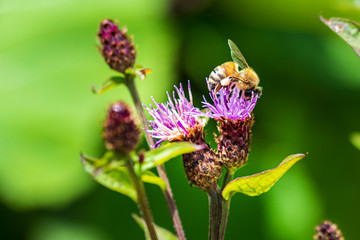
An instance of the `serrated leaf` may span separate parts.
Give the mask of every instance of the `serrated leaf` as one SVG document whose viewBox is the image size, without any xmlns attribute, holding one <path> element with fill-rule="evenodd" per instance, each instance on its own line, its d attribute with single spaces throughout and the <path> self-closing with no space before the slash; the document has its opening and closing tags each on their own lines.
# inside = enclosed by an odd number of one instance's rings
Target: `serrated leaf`
<svg viewBox="0 0 360 240">
<path fill-rule="evenodd" d="M 122 166 L 122 161 L 112 161 L 110 166 L 94 167 L 98 165 L 96 161 L 93 162 L 94 158 L 90 159 L 81 154 L 81 160 L 83 167 L 87 173 L 89 173 L 94 179 L 96 181 L 107 188 L 112 190 L 123 194 L 131 198 L 135 202 L 137 202 L 137 194 L 130 177 L 128 171 L 126 167 Z M 116 166 L 117 163 L 120 166 Z"/>
<path fill-rule="evenodd" d="M 166 162 L 180 155 L 188 153 L 199 150 L 202 148 L 201 146 L 187 142 L 173 142 L 175 143 L 170 143 L 153 150 L 146 152 L 145 155 L 144 161 L 141 165 L 141 171 L 144 172 L 158 165 L 164 164 Z M 140 165 L 139 164 L 138 159 L 137 158 L 136 165 Z M 136 166 L 135 168 L 139 168 L 140 167 Z"/>
<path fill-rule="evenodd" d="M 222 193 L 223 197 L 228 200 L 231 194 L 238 192 L 251 196 L 257 196 L 270 190 L 270 189 L 285 173 L 289 169 L 297 162 L 305 157 L 308 154 L 294 154 L 287 157 L 282 161 L 278 167 L 259 173 L 250 176 L 242 177 L 238 178 L 228 183 L 224 189 Z"/>
<path fill-rule="evenodd" d="M 178 238 L 171 232 L 164 228 L 155 225 L 155 230 L 157 234 L 159 240 L 177 240 Z M 133 219 L 137 222 L 140 227 L 145 231 L 145 235 L 147 240 L 151 240 L 149 233 L 146 227 L 143 219 L 135 214 L 132 214 Z"/>
<path fill-rule="evenodd" d="M 359 132 L 355 132 L 350 135 L 350 140 L 353 145 L 358 149 L 360 150 L 360 134 Z"/>
<path fill-rule="evenodd" d="M 360 24 L 354 21 L 348 19 L 336 18 L 331 18 L 327 20 L 320 16 L 321 21 L 323 22 L 332 30 L 350 45 L 357 54 L 359 57 L 360 55 Z"/>
<path fill-rule="evenodd" d="M 98 90 L 95 89 L 93 85 L 92 88 L 93 93 L 98 94 L 102 94 L 107 91 L 117 86 L 118 85 L 127 83 L 125 81 L 125 80 L 124 76 L 115 76 L 108 79 L 102 84 Z"/>
<path fill-rule="evenodd" d="M 164 180 L 157 176 L 153 173 L 151 171 L 147 171 L 147 172 L 141 175 L 141 180 L 144 182 L 157 185 L 164 191 L 166 190 L 167 186 L 166 182 Z"/>
</svg>

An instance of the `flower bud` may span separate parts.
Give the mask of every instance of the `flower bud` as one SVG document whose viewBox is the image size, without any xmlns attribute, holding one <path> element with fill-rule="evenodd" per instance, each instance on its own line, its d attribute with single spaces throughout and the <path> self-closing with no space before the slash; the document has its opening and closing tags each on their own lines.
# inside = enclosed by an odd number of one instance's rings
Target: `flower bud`
<svg viewBox="0 0 360 240">
<path fill-rule="evenodd" d="M 134 66 L 136 54 L 132 41 L 127 36 L 125 29 L 120 31 L 117 25 L 110 19 L 106 19 L 100 23 L 100 29 L 98 35 L 100 42 L 102 46 L 100 51 L 103 56 L 105 60 L 111 68 L 122 73 L 124 73 L 127 68 Z"/>
<path fill-rule="evenodd" d="M 317 233 L 313 236 L 314 240 L 344 240 L 344 236 L 343 238 L 341 231 L 337 228 L 337 225 L 329 221 L 325 221 L 315 228 Z"/>
<path fill-rule="evenodd" d="M 246 163 L 248 156 L 249 152 L 249 148 L 251 140 L 251 129 L 254 122 L 253 117 L 251 116 L 242 121 L 240 120 L 234 120 L 218 121 L 218 129 L 221 137 L 216 136 L 216 141 L 218 145 L 218 153 L 220 157 L 222 164 L 228 169 L 233 169 L 235 170 L 241 167 Z"/>
<path fill-rule="evenodd" d="M 103 135 L 105 141 L 106 149 L 121 153 L 128 153 L 134 150 L 139 140 L 139 130 L 138 126 L 135 122 L 131 115 L 131 112 L 129 108 L 124 102 L 118 102 L 110 106 L 108 113 L 107 118 L 104 124 Z"/>
</svg>

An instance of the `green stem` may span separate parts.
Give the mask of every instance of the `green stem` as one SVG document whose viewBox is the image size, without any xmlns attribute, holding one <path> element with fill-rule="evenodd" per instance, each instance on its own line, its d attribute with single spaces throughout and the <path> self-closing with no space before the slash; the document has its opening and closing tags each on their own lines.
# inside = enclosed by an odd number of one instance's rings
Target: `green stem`
<svg viewBox="0 0 360 240">
<path fill-rule="evenodd" d="M 221 218 L 222 206 L 222 197 L 220 192 L 219 189 L 212 189 L 208 191 L 207 191 L 209 202 L 209 240 L 219 240 L 219 222 Z"/>
<path fill-rule="evenodd" d="M 219 239 L 222 240 L 224 237 L 227 223 L 230 205 L 231 197 L 231 195 L 228 200 L 225 200 L 221 195 L 222 202 L 221 217 L 219 225 Z M 231 171 L 227 170 L 223 183 L 222 190 L 223 190 L 228 183 L 233 179 L 234 172 L 230 170 Z"/>
<path fill-rule="evenodd" d="M 130 176 L 135 187 L 137 194 L 137 199 L 139 208 L 146 225 L 151 239 L 153 240 L 157 240 L 158 238 L 155 229 L 151 214 L 150 209 L 146 195 L 145 190 L 143 183 L 136 174 L 134 170 L 132 158 L 130 157 L 129 156 L 126 162 L 126 165 L 130 174 Z"/>
<path fill-rule="evenodd" d="M 162 179 L 166 182 L 167 186 L 166 190 L 163 193 L 165 197 L 171 216 L 177 236 L 179 240 L 186 240 L 185 234 L 183 228 L 175 202 L 173 195 L 166 172 L 164 164 L 157 166 L 157 170 L 161 179 Z M 126 84 L 130 92 L 137 109 L 139 115 L 143 126 L 145 130 L 148 130 L 148 125 L 146 117 L 137 91 L 133 75 L 126 75 Z M 145 131 L 145 136 L 148 144 L 151 149 L 154 147 L 154 143 L 153 138 L 149 135 L 147 131 Z"/>
</svg>

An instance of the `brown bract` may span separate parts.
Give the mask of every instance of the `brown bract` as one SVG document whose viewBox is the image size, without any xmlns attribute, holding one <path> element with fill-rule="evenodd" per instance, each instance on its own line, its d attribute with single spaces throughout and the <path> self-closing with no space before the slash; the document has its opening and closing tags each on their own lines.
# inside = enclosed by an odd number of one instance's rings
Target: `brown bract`
<svg viewBox="0 0 360 240">
<path fill-rule="evenodd" d="M 247 117 L 244 121 L 238 120 L 224 120 L 218 121 L 218 130 L 221 136 L 216 136 L 216 141 L 218 145 L 218 153 L 221 162 L 227 169 L 231 169 L 235 170 L 243 166 L 246 162 L 248 157 L 250 144 L 251 140 L 251 129 L 254 122 L 253 115 L 251 117 Z"/>
<path fill-rule="evenodd" d="M 201 150 L 186 154 L 183 155 L 183 164 L 185 173 L 187 178 L 191 184 L 197 186 L 201 190 L 214 189 L 217 183 L 221 176 L 222 172 L 222 167 L 215 153 L 205 141 L 205 135 L 203 131 L 203 127 L 199 125 L 196 125 L 195 128 L 190 131 L 188 135 L 184 136 L 184 140 L 203 146 Z"/>
</svg>

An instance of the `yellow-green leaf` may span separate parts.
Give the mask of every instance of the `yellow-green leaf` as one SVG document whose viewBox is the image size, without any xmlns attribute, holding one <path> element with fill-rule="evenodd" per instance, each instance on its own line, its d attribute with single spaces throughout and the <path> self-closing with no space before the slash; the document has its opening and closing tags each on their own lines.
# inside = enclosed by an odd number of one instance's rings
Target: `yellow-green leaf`
<svg viewBox="0 0 360 240">
<path fill-rule="evenodd" d="M 164 228 L 155 225 L 155 230 L 157 234 L 159 240 L 177 240 L 178 238 L 171 232 Z M 137 222 L 140 227 L 145 231 L 145 235 L 147 240 L 151 240 L 149 233 L 146 227 L 143 219 L 135 214 L 132 214 L 133 219 Z"/>
<path fill-rule="evenodd" d="M 251 196 L 257 196 L 265 192 L 269 191 L 272 186 L 279 180 L 281 176 L 283 176 L 285 172 L 297 162 L 306 156 L 308 154 L 294 154 L 287 157 L 282 161 L 278 167 L 259 173 L 250 176 L 242 177 L 238 178 L 228 183 L 224 189 L 222 193 L 223 197 L 227 200 L 231 194 L 238 192 Z"/>
<path fill-rule="evenodd" d="M 202 148 L 201 146 L 187 142 L 173 142 L 175 143 L 170 143 L 160 147 L 154 150 L 146 152 L 145 154 L 144 161 L 145 162 L 141 163 L 141 168 L 142 172 L 144 172 L 158 165 L 160 165 L 180 155 L 188 153 L 199 150 Z M 138 158 L 136 161 L 136 165 L 139 165 Z M 139 166 L 134 167 L 137 169 L 138 167 Z"/>
<path fill-rule="evenodd" d="M 91 158 L 81 155 L 81 161 L 84 169 L 88 173 L 93 177 L 95 181 L 112 190 L 123 194 L 131 198 L 135 202 L 137 202 L 137 194 L 130 177 L 127 168 L 123 166 L 115 166 L 117 162 L 119 165 L 123 163 L 120 161 L 112 161 L 111 164 L 102 167 L 98 167 L 97 168 L 98 164 L 95 158 Z"/>
<path fill-rule="evenodd" d="M 159 177 L 157 176 L 153 173 L 151 171 L 147 171 L 147 172 L 141 175 L 141 180 L 144 182 L 157 185 L 164 191 L 166 190 L 167 186 L 166 182 Z"/>
</svg>

